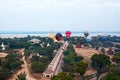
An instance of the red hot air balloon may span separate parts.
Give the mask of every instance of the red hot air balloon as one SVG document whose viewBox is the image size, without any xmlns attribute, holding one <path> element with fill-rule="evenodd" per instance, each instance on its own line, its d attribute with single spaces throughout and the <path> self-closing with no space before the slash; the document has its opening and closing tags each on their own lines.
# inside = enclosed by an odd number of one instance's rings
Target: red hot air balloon
<svg viewBox="0 0 120 80">
<path fill-rule="evenodd" d="M 62 39 L 62 34 L 61 33 L 57 33 L 55 36 L 55 37 L 57 41 L 61 41 Z"/>
<path fill-rule="evenodd" d="M 70 31 L 66 31 L 65 33 L 67 38 L 70 38 L 71 34 L 71 32 Z"/>
</svg>

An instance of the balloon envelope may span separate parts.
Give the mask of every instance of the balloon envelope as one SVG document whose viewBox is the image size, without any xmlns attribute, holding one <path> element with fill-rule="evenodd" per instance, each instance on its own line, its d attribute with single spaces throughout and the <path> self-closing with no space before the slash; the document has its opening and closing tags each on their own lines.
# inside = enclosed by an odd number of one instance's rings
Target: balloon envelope
<svg viewBox="0 0 120 80">
<path fill-rule="evenodd" d="M 67 38 L 69 38 L 71 36 L 71 32 L 70 31 L 66 31 L 65 33 Z"/>
<path fill-rule="evenodd" d="M 55 36 L 55 37 L 57 41 L 61 41 L 62 39 L 62 34 L 61 33 L 57 33 Z"/>
<path fill-rule="evenodd" d="M 86 37 L 88 37 L 89 33 L 88 31 L 84 31 L 85 38 Z"/>
<path fill-rule="evenodd" d="M 86 38 L 86 42 L 88 42 L 88 43 L 92 41 L 93 40 L 89 37 L 90 38 Z"/>
<path fill-rule="evenodd" d="M 49 36 L 49 38 L 53 39 L 54 41 L 55 39 L 55 37 L 53 33 L 51 32 Z"/>
</svg>

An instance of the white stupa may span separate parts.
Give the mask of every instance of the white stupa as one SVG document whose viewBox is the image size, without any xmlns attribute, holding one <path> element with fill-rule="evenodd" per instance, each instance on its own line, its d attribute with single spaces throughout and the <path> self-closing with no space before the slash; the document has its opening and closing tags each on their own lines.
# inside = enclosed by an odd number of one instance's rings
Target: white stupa
<svg viewBox="0 0 120 80">
<path fill-rule="evenodd" d="M 47 42 L 47 47 L 50 46 L 49 42 L 48 44 Z"/>
<path fill-rule="evenodd" d="M 44 46 L 41 42 L 40 46 L 43 48 Z"/>
<path fill-rule="evenodd" d="M 5 51 L 5 46 L 3 42 L 1 46 L 3 51 L 4 49 Z"/>
<path fill-rule="evenodd" d="M 42 42 L 43 46 L 45 43 L 46 42 Z"/>
</svg>

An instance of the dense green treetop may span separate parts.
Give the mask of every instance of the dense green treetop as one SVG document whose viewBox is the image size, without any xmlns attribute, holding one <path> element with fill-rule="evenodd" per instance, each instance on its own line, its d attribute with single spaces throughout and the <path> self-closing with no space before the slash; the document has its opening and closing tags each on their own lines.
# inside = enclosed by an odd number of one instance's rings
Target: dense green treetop
<svg viewBox="0 0 120 80">
<path fill-rule="evenodd" d="M 45 69 L 45 64 L 41 62 L 33 62 L 31 65 L 32 72 L 33 71 L 39 73 L 39 72 L 43 72 Z"/>
<path fill-rule="evenodd" d="M 116 53 L 115 54 L 112 58 L 112 61 L 116 63 L 117 63 L 118 66 L 120 66 L 120 52 Z"/>
<path fill-rule="evenodd" d="M 52 77 L 51 80 L 73 80 L 73 78 L 70 74 L 62 72 L 63 73 L 59 73 L 58 75 Z"/>
<path fill-rule="evenodd" d="M 79 63 L 78 61 L 77 65 L 76 63 L 74 67 L 75 71 L 76 72 L 81 74 L 79 75 L 84 75 L 87 69 L 88 65 L 88 63 L 80 61 Z"/>
</svg>

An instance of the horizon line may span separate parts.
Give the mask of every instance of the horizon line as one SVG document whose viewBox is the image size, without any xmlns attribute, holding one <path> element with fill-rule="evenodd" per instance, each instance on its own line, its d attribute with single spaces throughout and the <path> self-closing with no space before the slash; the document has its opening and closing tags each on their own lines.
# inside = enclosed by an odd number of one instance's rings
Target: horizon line
<svg viewBox="0 0 120 80">
<path fill-rule="evenodd" d="M 77 31 L 68 30 L 64 31 L 0 31 L 0 33 L 3 32 L 64 32 L 68 31 L 75 32 L 82 32 L 86 31 L 91 32 L 120 32 L 120 31 L 91 31 L 87 30 L 81 31 Z"/>
</svg>

